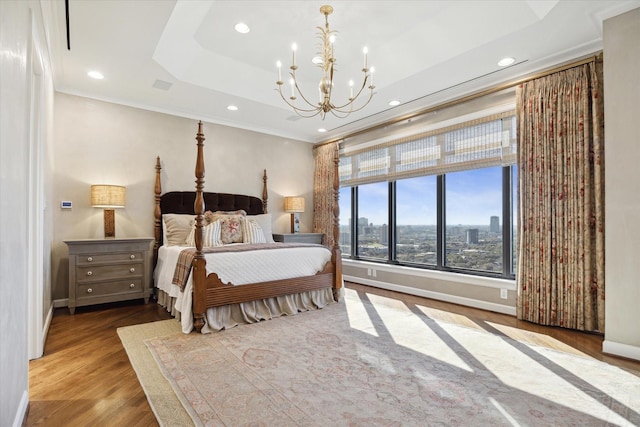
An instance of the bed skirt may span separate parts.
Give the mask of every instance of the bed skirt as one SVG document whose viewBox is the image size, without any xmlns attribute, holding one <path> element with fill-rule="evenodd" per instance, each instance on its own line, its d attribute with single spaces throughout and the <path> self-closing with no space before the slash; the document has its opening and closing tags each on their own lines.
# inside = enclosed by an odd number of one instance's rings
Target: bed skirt
<svg viewBox="0 0 640 427">
<path fill-rule="evenodd" d="M 319 309 L 335 302 L 332 287 L 300 293 L 217 307 L 208 309 L 206 315 L 206 323 L 201 333 L 215 332 L 242 324 L 248 324 L 279 317 L 283 315 L 295 315 L 300 312 Z M 158 304 L 164 307 L 172 316 L 181 321 L 181 312 L 175 308 L 177 299 L 171 297 L 164 291 L 157 289 Z M 183 328 L 184 333 L 189 332 Z"/>
</svg>

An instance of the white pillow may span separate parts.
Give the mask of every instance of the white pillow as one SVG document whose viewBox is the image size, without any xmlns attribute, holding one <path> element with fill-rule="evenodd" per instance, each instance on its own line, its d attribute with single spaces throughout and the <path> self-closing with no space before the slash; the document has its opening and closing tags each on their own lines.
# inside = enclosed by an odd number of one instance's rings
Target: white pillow
<svg viewBox="0 0 640 427">
<path fill-rule="evenodd" d="M 242 222 L 243 226 L 243 243 L 267 243 L 262 229 L 256 220 L 251 218 L 246 217 Z"/>
<path fill-rule="evenodd" d="M 193 227 L 195 220 L 195 215 L 185 214 L 162 214 L 163 228 L 163 245 L 168 246 L 180 246 L 184 244 L 185 240 Z"/>
<path fill-rule="evenodd" d="M 260 214 L 258 215 L 247 215 L 244 219 L 251 219 L 255 220 L 262 230 L 266 243 L 274 243 L 272 232 L 272 219 L 271 214 Z"/>
<path fill-rule="evenodd" d="M 207 225 L 203 226 L 203 248 L 209 247 L 222 246 L 223 244 L 221 240 L 221 227 L 220 220 L 217 220 Z M 184 243 L 187 246 L 191 247 L 195 247 L 195 223 Z"/>
</svg>

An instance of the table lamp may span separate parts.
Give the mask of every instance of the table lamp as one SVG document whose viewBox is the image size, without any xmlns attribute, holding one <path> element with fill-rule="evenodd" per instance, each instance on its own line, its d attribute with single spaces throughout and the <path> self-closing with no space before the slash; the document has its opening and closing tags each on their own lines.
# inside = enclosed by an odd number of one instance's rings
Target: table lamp
<svg viewBox="0 0 640 427">
<path fill-rule="evenodd" d="M 126 188 L 122 186 L 110 185 L 91 185 L 91 203 L 92 207 L 97 207 L 104 208 L 104 236 L 113 238 L 115 235 L 115 219 L 114 208 L 124 208 L 126 200 Z"/>
<path fill-rule="evenodd" d="M 284 197 L 284 211 L 291 214 L 291 233 L 300 233 L 300 228 L 299 213 L 304 212 L 305 206 L 305 201 L 303 197 Z"/>
</svg>

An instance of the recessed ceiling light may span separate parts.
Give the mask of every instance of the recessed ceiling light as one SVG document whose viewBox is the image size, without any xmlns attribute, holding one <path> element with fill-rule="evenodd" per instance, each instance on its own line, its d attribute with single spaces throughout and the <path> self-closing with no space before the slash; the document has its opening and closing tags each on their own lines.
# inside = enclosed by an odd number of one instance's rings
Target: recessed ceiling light
<svg viewBox="0 0 640 427">
<path fill-rule="evenodd" d="M 234 26 L 234 27 L 237 32 L 244 34 L 245 34 L 251 31 L 247 24 L 240 22 Z"/>
<path fill-rule="evenodd" d="M 511 65 L 516 62 L 515 58 L 511 57 L 505 57 L 499 61 L 497 65 L 501 67 L 503 67 Z"/>
<path fill-rule="evenodd" d="M 389 105 L 392 106 L 396 106 L 400 104 L 400 101 L 396 100 L 393 100 L 389 102 Z"/>
<path fill-rule="evenodd" d="M 104 78 L 103 74 L 97 71 L 89 71 L 88 74 L 88 76 L 94 79 L 98 79 L 99 80 L 104 79 Z"/>
<path fill-rule="evenodd" d="M 325 128 L 320 128 L 319 127 L 318 132 L 323 133 L 327 131 Z"/>
<path fill-rule="evenodd" d="M 227 106 L 227 109 L 231 111 L 237 111 L 238 109 L 238 107 L 234 105 L 231 105 Z"/>
</svg>

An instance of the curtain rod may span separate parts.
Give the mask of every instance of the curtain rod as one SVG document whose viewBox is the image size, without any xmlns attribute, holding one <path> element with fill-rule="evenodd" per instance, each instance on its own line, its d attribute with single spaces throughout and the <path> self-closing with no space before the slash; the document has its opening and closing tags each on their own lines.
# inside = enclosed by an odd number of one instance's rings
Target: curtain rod
<svg viewBox="0 0 640 427">
<path fill-rule="evenodd" d="M 341 137 L 331 139 L 314 145 L 313 149 L 338 141 L 357 136 L 370 132 L 411 119 L 428 114 L 437 110 L 454 106 L 488 95 L 516 86 L 523 83 L 583 65 L 590 62 L 602 60 L 603 54 L 601 50 L 599 53 L 581 59 L 556 66 L 552 68 L 541 71 L 529 76 L 505 83 L 477 92 L 439 104 L 435 106 L 429 107 L 395 118 L 380 123 L 364 129 L 356 131 Z"/>
</svg>

